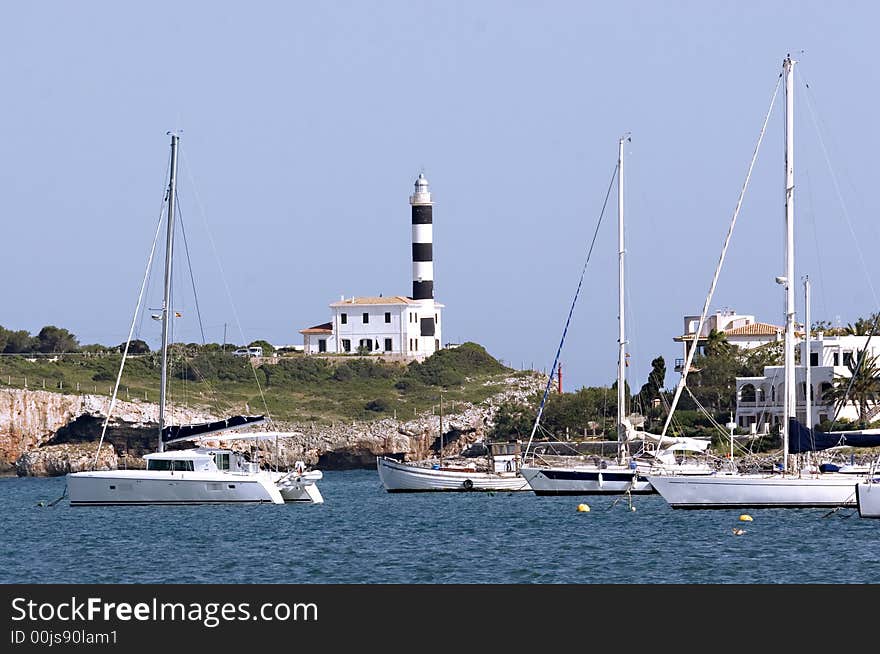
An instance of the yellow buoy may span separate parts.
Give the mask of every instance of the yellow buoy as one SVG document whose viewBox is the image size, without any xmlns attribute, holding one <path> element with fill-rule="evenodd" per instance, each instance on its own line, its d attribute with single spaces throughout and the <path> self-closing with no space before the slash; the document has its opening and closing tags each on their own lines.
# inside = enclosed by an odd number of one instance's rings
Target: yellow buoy
<svg viewBox="0 0 880 654">
<path fill-rule="evenodd" d="M 753 521 L 753 517 L 747 514 L 743 514 L 739 516 L 739 520 L 745 522 L 749 522 Z"/>
<path fill-rule="evenodd" d="M 589 505 L 582 503 L 577 506 L 577 511 L 580 512 L 588 512 L 591 510 L 590 509 Z"/>
</svg>

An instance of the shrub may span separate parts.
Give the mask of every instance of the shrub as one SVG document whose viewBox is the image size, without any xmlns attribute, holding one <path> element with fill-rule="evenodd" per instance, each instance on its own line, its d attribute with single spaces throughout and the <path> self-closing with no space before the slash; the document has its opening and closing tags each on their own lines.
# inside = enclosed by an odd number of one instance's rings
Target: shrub
<svg viewBox="0 0 880 654">
<path fill-rule="evenodd" d="M 379 398 L 369 402 L 365 404 L 365 409 L 369 411 L 379 412 L 383 412 L 388 411 L 390 407 L 388 402 L 383 399 Z"/>
</svg>

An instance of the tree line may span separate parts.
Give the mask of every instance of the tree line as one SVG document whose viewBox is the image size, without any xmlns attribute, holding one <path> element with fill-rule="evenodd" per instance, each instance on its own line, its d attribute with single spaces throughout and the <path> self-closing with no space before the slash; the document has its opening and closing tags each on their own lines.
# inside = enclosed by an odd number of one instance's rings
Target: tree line
<svg viewBox="0 0 880 654">
<path fill-rule="evenodd" d="M 50 325 L 44 326 L 35 336 L 27 330 L 10 330 L 0 325 L 0 354 L 63 354 L 67 353 L 124 351 L 126 343 L 113 346 L 98 344 L 80 345 L 78 338 L 68 329 Z M 241 346 L 231 343 L 224 344 L 214 343 L 203 344 L 191 343 L 173 343 L 171 348 L 180 351 L 184 350 L 192 354 L 207 352 L 233 351 Z M 146 354 L 151 352 L 149 345 L 142 339 L 133 339 L 129 344 L 128 354 Z M 259 339 L 250 343 L 246 347 L 262 347 L 264 355 L 272 355 L 276 349 L 265 340 Z"/>
</svg>

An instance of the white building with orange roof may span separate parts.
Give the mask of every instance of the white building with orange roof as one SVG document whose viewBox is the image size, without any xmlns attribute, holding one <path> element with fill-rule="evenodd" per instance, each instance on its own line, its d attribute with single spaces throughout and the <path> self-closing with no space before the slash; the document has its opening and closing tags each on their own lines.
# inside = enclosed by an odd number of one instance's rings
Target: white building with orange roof
<svg viewBox="0 0 880 654">
<path fill-rule="evenodd" d="M 700 316 L 684 316 L 684 333 L 680 336 L 674 337 L 673 341 L 684 343 L 684 357 L 675 360 L 675 371 L 681 372 L 691 344 L 696 343 L 697 353 L 702 353 L 711 331 L 723 332 L 728 342 L 742 349 L 750 349 L 783 339 L 783 328 L 772 324 L 757 322 L 754 315 L 738 314 L 733 309 L 725 308 L 707 316 L 700 334 L 696 334 Z"/>
<path fill-rule="evenodd" d="M 442 348 L 442 305 L 434 300 L 433 255 L 433 223 L 431 194 L 425 176 L 421 173 L 415 183 L 415 190 L 410 199 L 412 219 L 412 295 L 408 297 L 399 295 L 387 296 L 342 297 L 329 305 L 332 312 L 331 322 L 300 330 L 304 340 L 304 353 L 310 355 L 326 353 L 380 355 L 422 360 Z"/>
</svg>

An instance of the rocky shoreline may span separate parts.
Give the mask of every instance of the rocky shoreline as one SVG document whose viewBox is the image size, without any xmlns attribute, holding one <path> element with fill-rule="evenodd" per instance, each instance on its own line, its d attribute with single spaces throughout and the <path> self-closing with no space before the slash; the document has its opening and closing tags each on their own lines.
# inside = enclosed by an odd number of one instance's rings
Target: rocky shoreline
<svg viewBox="0 0 880 654">
<path fill-rule="evenodd" d="M 14 473 L 20 476 L 54 476 L 91 468 L 109 404 L 108 396 L 78 395 L 4 388 L 0 392 L 0 474 Z M 257 441 L 236 441 L 231 444 L 236 449 L 256 448 L 253 454 L 265 465 L 287 467 L 299 460 L 324 470 L 375 467 L 376 456 L 389 456 L 407 461 L 427 458 L 439 448 L 439 415 L 428 414 L 404 421 L 388 418 L 373 421 L 326 425 L 275 422 L 262 430 L 269 432 L 284 432 L 284 436 Z M 142 454 L 155 450 L 155 437 L 158 421 L 158 405 L 146 402 L 118 401 L 108 425 L 99 460 L 98 469 L 143 468 Z M 477 404 L 456 401 L 453 411 L 443 414 L 444 455 L 453 456 L 485 436 L 500 405 L 508 401 L 525 401 L 543 388 L 546 379 L 536 374 L 528 377 L 509 377 L 505 390 Z M 205 422 L 220 418 L 200 410 L 176 408 L 172 418 L 177 424 Z"/>
</svg>

